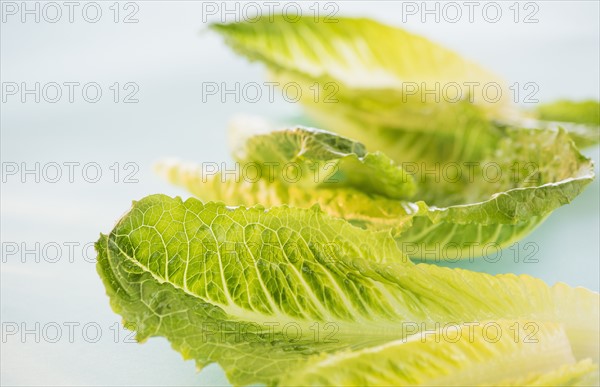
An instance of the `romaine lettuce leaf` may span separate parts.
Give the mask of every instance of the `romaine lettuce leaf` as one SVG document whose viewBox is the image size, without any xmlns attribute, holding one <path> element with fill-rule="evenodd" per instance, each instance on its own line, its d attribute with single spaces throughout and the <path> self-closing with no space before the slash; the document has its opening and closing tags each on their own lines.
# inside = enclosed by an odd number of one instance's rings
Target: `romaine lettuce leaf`
<svg viewBox="0 0 600 387">
<path fill-rule="evenodd" d="M 367 19 L 339 18 L 338 23 L 315 23 L 313 19 L 305 17 L 291 23 L 284 17 L 276 15 L 250 23 L 214 24 L 213 28 L 224 36 L 227 43 L 236 51 L 252 60 L 259 60 L 267 65 L 274 81 L 282 85 L 293 84 L 301 87 L 301 101 L 319 126 L 334 130 L 367 144 L 370 148 L 383 151 L 397 161 L 424 161 L 472 159 L 493 143 L 498 133 L 489 123 L 491 119 L 513 117 L 512 109 L 506 93 L 498 100 L 483 97 L 482 85 L 497 85 L 501 89 L 507 90 L 500 78 L 455 53 L 420 36 Z M 439 99 L 442 88 L 459 84 L 460 90 L 457 98 Z M 427 143 L 442 144 L 446 146 L 422 149 Z M 475 82 L 480 90 L 476 93 L 470 87 Z M 417 145 L 410 140 L 417 134 Z M 428 96 L 426 92 L 438 89 Z M 427 141 L 419 141 L 422 135 Z"/>
<path fill-rule="evenodd" d="M 233 178 L 219 174 L 208 177 L 202 175 L 201 168 L 178 163 L 162 163 L 157 166 L 157 171 L 173 183 L 184 187 L 203 200 L 218 201 L 233 205 L 253 206 L 259 204 L 269 207 L 285 204 L 306 209 L 317 204 L 330 215 L 343 218 L 357 226 L 379 230 L 390 230 L 406 254 L 413 258 L 456 259 L 474 258 L 483 254 L 492 246 L 495 251 L 527 235 L 554 210 L 574 199 L 594 177 L 593 166 L 590 160 L 580 154 L 564 131 L 526 130 L 507 129 L 494 154 L 481 163 L 459 166 L 463 178 L 446 182 L 453 190 L 436 187 L 443 177 L 443 171 L 428 176 L 429 180 L 415 179 L 380 153 L 369 154 L 362 145 L 332 133 L 299 127 L 249 137 L 245 145 L 236 144 L 234 154 L 239 165 L 272 165 L 286 165 L 291 162 L 314 180 L 312 186 L 289 181 L 281 171 L 274 173 L 263 172 L 261 179 L 248 179 L 242 174 Z M 326 185 L 314 177 L 315 165 L 324 165 L 335 160 Z M 413 180 L 417 180 L 415 201 L 406 200 L 415 189 Z M 352 144 L 355 153 L 348 153 L 346 144 Z"/>
<path fill-rule="evenodd" d="M 249 23 L 213 24 L 213 28 L 224 36 L 227 43 L 235 50 L 248 58 L 266 63 L 273 72 L 273 76 L 283 83 L 298 81 L 305 88 L 302 94 L 303 101 L 321 104 L 329 110 L 340 105 L 357 115 L 352 118 L 365 122 L 371 122 L 380 128 L 397 127 L 399 122 L 408 130 L 442 131 L 453 132 L 455 127 L 450 121 L 459 118 L 454 112 L 477 106 L 474 110 L 489 113 L 490 117 L 499 115 L 509 105 L 506 96 L 495 102 L 479 93 L 460 93 L 453 103 L 438 103 L 435 97 L 430 98 L 431 103 L 422 103 L 424 92 L 452 84 L 462 85 L 469 82 L 492 83 L 500 85 L 503 81 L 497 76 L 451 51 L 420 36 L 367 19 L 339 18 L 338 23 L 316 23 L 312 17 L 301 17 L 291 22 L 281 15 L 271 15 Z M 320 93 L 311 92 L 311 88 L 320 87 Z M 463 102 L 473 100 L 473 104 Z M 328 85 L 334 89 L 328 91 Z"/>
<path fill-rule="evenodd" d="M 571 201 L 593 178 L 592 162 L 582 157 L 555 120 L 571 121 L 563 124 L 574 140 L 586 146 L 597 141 L 592 133 L 575 122 L 595 122 L 594 102 L 579 104 L 564 102 L 539 109 L 539 118 L 554 121 L 538 121 L 542 130 L 516 128 L 532 125 L 525 112 L 519 112 L 507 97 L 509 92 L 499 77 L 439 45 L 400 29 L 365 19 L 340 18 L 338 23 L 316 23 L 310 18 L 301 18 L 290 23 L 281 15 L 248 23 L 217 24 L 213 26 L 233 49 L 250 59 L 265 62 L 273 77 L 282 84 L 293 82 L 303 87 L 302 101 L 314 119 L 328 129 L 347 135 L 388 156 L 409 174 L 414 174 L 417 188 L 412 198 L 406 195 L 393 198 L 388 194 L 371 191 L 372 183 L 354 184 L 353 188 L 372 197 L 372 205 L 357 210 L 357 206 L 346 203 L 349 191 L 308 191 L 277 187 L 274 191 L 282 195 L 272 203 L 288 203 L 305 208 L 318 202 L 325 211 L 365 227 L 387 228 L 397 235 L 406 252 L 413 257 L 425 258 L 429 255 L 446 255 L 450 260 L 483 255 L 491 243 L 495 249 L 504 247 L 525 236 L 544 220 L 554 209 Z M 455 83 L 464 86 L 470 82 L 480 85 L 499 85 L 504 92 L 503 97 L 491 103 L 488 94 L 473 95 L 474 88 L 457 100 L 437 97 L 443 94 L 440 88 Z M 237 199 L 218 194 L 209 198 L 236 204 L 254 205 L 261 202 L 244 192 L 247 187 L 232 188 L 236 183 L 227 183 L 228 192 L 236 192 Z M 198 194 L 202 189 L 185 184 Z M 393 203 L 390 198 L 413 202 Z M 171 175 L 186 175 L 178 172 L 171 169 Z M 174 180 L 190 182 L 189 177 Z M 426 98 L 432 89 L 434 98 Z M 327 200 L 314 200 L 323 195 Z M 396 216 L 398 223 L 389 223 Z M 313 37 L 307 45 L 306 36 Z M 339 196 L 336 202 L 328 198 Z"/>
<path fill-rule="evenodd" d="M 591 100 L 583 101 L 579 102 L 566 100 L 560 100 L 554 102 L 539 105 L 532 113 L 532 119 L 526 120 L 521 124 L 529 127 L 533 126 L 552 129 L 558 127 L 562 127 L 566 128 L 576 144 L 580 147 L 586 147 L 600 143 L 600 102 Z"/>
<path fill-rule="evenodd" d="M 381 152 L 368 153 L 363 144 L 342 136 L 338 136 L 326 131 L 310 128 L 297 127 L 290 129 L 274 131 L 262 136 L 251 136 L 240 142 L 236 140 L 232 145 L 234 158 L 246 168 L 255 167 L 259 169 L 254 176 L 269 181 L 278 180 L 285 184 L 295 184 L 304 188 L 320 187 L 355 188 L 369 194 L 376 194 L 395 199 L 410 198 L 416 191 L 415 180 Z"/>
<path fill-rule="evenodd" d="M 193 197 L 185 201 L 161 195 L 153 195 L 138 201 L 108 235 L 102 235 L 96 246 L 98 253 L 98 271 L 104 282 L 114 311 L 123 316 L 125 325 L 135 330 L 139 341 L 155 336 L 165 336 L 186 359 L 194 359 L 199 367 L 218 361 L 234 384 L 263 383 L 274 384 L 322 354 L 380 346 L 424 331 L 437 330 L 440 326 L 505 320 L 533 322 L 543 333 L 541 342 L 567 358 L 570 350 L 575 361 L 591 358 L 597 362 L 599 298 L 597 293 L 560 284 L 551 287 L 529 276 L 503 275 L 496 276 L 423 264 L 416 265 L 403 258 L 389 234 L 359 229 L 340 219 L 332 218 L 316 208 L 300 209 L 283 206 L 266 210 L 262 207 L 235 208 L 216 203 L 203 203 Z M 517 356 L 523 348 L 517 345 L 511 353 Z M 559 324 L 567 338 L 550 324 Z M 571 364 L 571 359 L 563 358 L 556 363 Z M 472 353 L 465 347 L 464 357 Z"/>
<path fill-rule="evenodd" d="M 587 359 L 572 365 L 568 364 L 561 367 L 553 371 L 545 373 L 534 373 L 528 376 L 519 379 L 505 380 L 497 384 L 503 386 L 583 386 L 597 386 L 600 382 L 598 371 L 598 365 Z"/>
<path fill-rule="evenodd" d="M 397 161 L 478 161 L 495 143 L 499 138 L 498 127 L 520 124 L 528 115 L 511 101 L 511 91 L 500 77 L 438 44 L 399 28 L 388 26 L 369 19 L 339 18 L 336 23 L 317 23 L 310 16 L 291 21 L 280 15 L 271 15 L 251 22 L 216 24 L 212 26 L 236 52 L 252 60 L 257 60 L 267 65 L 273 79 L 281 85 L 293 84 L 301 87 L 301 101 L 318 126 L 333 130 L 367 144 L 369 148 L 382 151 Z M 587 146 L 598 142 L 597 102 L 578 104 L 560 103 L 539 107 L 541 120 L 566 121 L 562 126 L 572 132 L 577 145 Z M 591 128 L 578 125 L 583 123 L 596 125 Z"/>
<path fill-rule="evenodd" d="M 321 386 L 325 385 L 346 386 L 401 386 L 416 385 L 439 386 L 516 385 L 537 385 L 541 382 L 554 385 L 572 385 L 576 382 L 592 381 L 597 375 L 597 367 L 589 359 L 576 363 L 568 344 L 568 340 L 561 325 L 513 321 L 496 321 L 474 325 L 460 325 L 450 326 L 433 331 L 425 331 L 407 338 L 356 351 L 347 351 L 334 355 L 324 354 L 311 359 L 303 369 L 290 375 L 281 385 Z"/>
<path fill-rule="evenodd" d="M 600 126 L 600 104 L 598 101 L 590 100 L 577 102 L 568 100 L 560 100 L 551 103 L 543 104 L 537 107 L 536 110 L 539 119 L 548 121 L 569 122 L 580 124 L 585 124 L 592 125 L 597 127 Z"/>
<path fill-rule="evenodd" d="M 419 208 L 410 202 L 369 195 L 352 188 L 325 188 L 305 189 L 292 184 L 284 184 L 277 180 L 270 184 L 266 179 L 253 182 L 232 178 L 218 174 L 205 179 L 199 166 L 189 163 L 178 162 L 174 160 L 158 162 L 155 167 L 156 172 L 172 183 L 183 188 L 204 201 L 214 201 L 226 203 L 230 205 L 241 205 L 248 206 L 261 205 L 267 208 L 283 205 L 301 208 L 309 208 L 316 204 L 325 212 L 333 216 L 344 219 L 357 227 L 379 230 L 389 230 L 395 235 L 412 225 L 412 219 Z"/>
</svg>

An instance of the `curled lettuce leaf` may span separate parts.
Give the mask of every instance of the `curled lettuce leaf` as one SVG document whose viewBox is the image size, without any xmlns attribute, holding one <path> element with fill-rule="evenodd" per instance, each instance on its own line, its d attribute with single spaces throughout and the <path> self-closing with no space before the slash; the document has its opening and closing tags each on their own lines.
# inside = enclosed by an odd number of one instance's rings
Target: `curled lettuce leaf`
<svg viewBox="0 0 600 387">
<path fill-rule="evenodd" d="M 492 243 L 498 250 L 523 237 L 534 229 L 555 209 L 573 200 L 594 178 L 592 162 L 580 153 L 564 131 L 508 129 L 492 157 L 479 163 L 461 165 L 463 177 L 447 184 L 455 186 L 451 195 L 448 189 L 436 190 L 436 183 L 442 176 L 442 171 L 426 180 L 407 176 L 407 172 L 380 153 L 370 154 L 360 145 L 333 133 L 298 127 L 249 137 L 245 145 L 235 145 L 234 155 L 240 165 L 286 165 L 291 162 L 312 177 L 313 187 L 287 180 L 284 173 L 263 173 L 260 179 L 250 179 L 242 174 L 234 177 L 217 174 L 210 176 L 203 175 L 201 168 L 175 162 L 158 164 L 157 170 L 171 182 L 184 187 L 203 200 L 218 201 L 233 205 L 263 205 L 268 207 L 286 204 L 307 209 L 317 203 L 329 215 L 344 218 L 358 227 L 391 231 L 406 254 L 413 258 L 439 259 L 440 253 L 453 259 L 470 258 L 483 255 Z M 334 179 L 326 185 L 314 177 L 315 166 L 324 165 L 332 160 L 336 161 Z M 417 201 L 407 200 L 415 189 L 415 180 Z M 356 153 L 348 153 L 347 144 L 351 144 Z M 349 157 L 352 163 L 344 163 Z"/>
<path fill-rule="evenodd" d="M 279 180 L 286 183 L 297 184 L 306 188 L 315 187 L 345 187 L 358 189 L 368 194 L 377 194 L 394 199 L 410 198 L 415 192 L 416 188 L 413 177 L 408 174 L 385 155 L 379 152 L 368 153 L 364 145 L 349 138 L 333 135 L 325 130 L 300 128 L 274 131 L 265 136 L 251 136 L 241 143 L 232 144 L 234 158 L 247 168 L 253 163 L 259 170 L 255 176 L 268 181 Z"/>
<path fill-rule="evenodd" d="M 193 197 L 185 201 L 161 195 L 153 195 L 138 201 L 108 235 L 102 235 L 96 246 L 98 253 L 98 271 L 104 282 L 113 309 L 123 316 L 125 326 L 135 330 L 139 341 L 155 336 L 165 336 L 186 359 L 194 359 L 199 367 L 214 362 L 220 363 L 233 384 L 265 383 L 276 384 L 329 353 L 334 363 L 344 351 L 375 348 L 405 339 L 407 347 L 398 347 L 399 357 L 392 356 L 386 366 L 400 381 L 403 376 L 402 366 L 431 351 L 469 357 L 476 351 L 490 364 L 531 353 L 539 354 L 553 368 L 590 358 L 597 363 L 599 298 L 597 293 L 560 284 L 551 287 L 529 276 L 503 275 L 496 276 L 411 262 L 403 258 L 389 234 L 359 229 L 342 220 L 331 217 L 316 208 L 300 209 L 283 206 L 266 210 L 262 207 L 234 208 L 218 203 L 203 203 Z M 413 335 L 450 326 L 476 325 L 491 321 L 501 327 L 507 325 L 501 321 L 525 321 L 533 324 L 539 344 L 510 346 L 506 339 L 494 349 L 480 342 L 456 346 L 428 341 L 412 355 Z M 470 374 L 473 364 L 457 365 L 449 358 L 438 366 L 447 369 L 447 373 Z M 511 377 L 529 377 L 532 371 L 547 372 L 549 365 L 530 366 L 514 372 Z M 494 383 L 498 375 L 489 374 L 489 380 L 482 376 L 476 381 Z M 340 367 L 355 368 L 351 361 L 346 365 L 342 355 Z M 397 352 L 392 344 L 389 354 Z"/>
</svg>

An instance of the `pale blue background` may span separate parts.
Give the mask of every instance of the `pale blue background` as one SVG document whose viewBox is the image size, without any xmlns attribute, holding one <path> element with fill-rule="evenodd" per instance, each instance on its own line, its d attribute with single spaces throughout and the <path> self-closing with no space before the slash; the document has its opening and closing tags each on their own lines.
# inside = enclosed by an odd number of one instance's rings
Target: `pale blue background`
<svg viewBox="0 0 600 387">
<path fill-rule="evenodd" d="M 299 115 L 301 107 L 278 99 L 277 104 L 261 103 L 220 104 L 217 100 L 201 104 L 201 82 L 264 81 L 264 69 L 233 54 L 215 34 L 203 33 L 200 2 L 139 1 L 138 24 L 114 24 L 107 14 L 100 23 L 21 23 L 11 19 L 1 25 L 1 82 L 95 81 L 103 85 L 105 93 L 111 83 L 133 81 L 139 83 L 138 104 L 113 104 L 108 95 L 96 106 L 85 102 L 49 104 L 20 103 L 14 98 L 2 105 L 1 134 L 2 162 L 96 161 L 107 175 L 110 164 L 131 161 L 140 165 L 137 184 L 114 184 L 108 176 L 94 185 L 77 178 L 75 183 L 21 183 L 13 178 L 1 186 L 2 242 L 87 242 L 96 240 L 100 231 L 107 232 L 132 201 L 151 193 L 186 194 L 160 180 L 151 172 L 151 164 L 164 155 L 198 161 L 228 161 L 225 128 L 230 117 L 237 113 L 261 114 L 281 118 Z M 104 332 L 99 343 L 87 343 L 76 329 L 75 342 L 36 343 L 30 338 L 25 344 L 12 337 L 1 344 L 1 385 L 221 385 L 227 382 L 219 367 L 211 366 L 197 375 L 192 362 L 184 362 L 163 338 L 150 339 L 146 344 L 114 343 L 111 326 L 121 319 L 111 311 L 93 263 L 85 262 L 79 249 L 76 262 L 42 263 L 21 263 L 11 258 L 1 265 L 1 321 L 29 324 L 55 322 L 97 322 Z M 543 102 L 558 98 L 599 98 L 599 2 L 539 2 L 538 24 L 513 24 L 508 16 L 499 23 L 420 23 L 414 19 L 404 27 L 442 43 L 500 73 L 511 82 L 537 82 L 540 86 L 539 97 Z M 533 274 L 550 283 L 561 281 L 598 290 L 599 226 L 598 180 L 570 205 L 561 208 L 522 243 L 534 242 L 539 246 L 538 263 L 514 263 L 508 254 L 498 263 L 464 262 L 460 266 L 493 273 L 509 272 Z M 340 14 L 369 16 L 401 26 L 399 2 L 340 2 Z M 596 160 L 600 159 L 597 148 L 587 151 Z M 103 3 L 105 13 L 110 3 Z"/>
</svg>

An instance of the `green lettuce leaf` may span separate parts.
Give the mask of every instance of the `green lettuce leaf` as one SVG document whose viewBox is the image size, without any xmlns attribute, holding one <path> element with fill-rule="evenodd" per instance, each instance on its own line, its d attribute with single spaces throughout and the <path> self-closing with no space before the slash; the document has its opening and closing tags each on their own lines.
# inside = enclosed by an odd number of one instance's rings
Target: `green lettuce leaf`
<svg viewBox="0 0 600 387">
<path fill-rule="evenodd" d="M 598 364 L 595 364 L 588 359 L 579 362 L 573 365 L 567 364 L 553 371 L 545 373 L 535 373 L 524 378 L 502 381 L 497 385 L 506 386 L 582 386 L 597 386 L 600 382 L 598 371 Z"/>
<path fill-rule="evenodd" d="M 265 63 L 271 71 L 271 78 L 282 85 L 293 83 L 301 87 L 301 101 L 319 126 L 332 129 L 367 144 L 371 149 L 381 150 L 397 161 L 430 161 L 471 159 L 482 156 L 482 151 L 493 145 L 499 134 L 490 123 L 492 119 L 507 119 L 515 114 L 502 80 L 497 76 L 446 48 L 417 35 L 367 19 L 339 18 L 338 23 L 315 23 L 312 17 L 304 17 L 292 23 L 282 16 L 275 15 L 250 23 L 215 24 L 213 28 L 224 36 L 226 42 L 237 52 L 251 59 Z M 487 84 L 504 91 L 501 98 L 489 98 L 481 91 Z M 459 93 L 441 92 L 457 85 Z M 438 89 L 433 96 L 426 93 Z M 438 98 L 441 94 L 448 95 L 444 98 Z"/>
<path fill-rule="evenodd" d="M 139 342 L 153 336 L 165 336 L 186 359 L 194 359 L 199 367 L 218 361 L 234 384 L 263 383 L 274 384 L 318 355 L 378 346 L 425 331 L 437 330 L 441 324 L 462 324 L 504 320 L 560 324 L 567 338 L 548 332 L 549 340 L 541 340 L 562 356 L 570 350 L 576 361 L 591 358 L 597 362 L 599 299 L 597 293 L 560 284 L 551 287 L 529 276 L 502 275 L 496 276 L 423 264 L 416 265 L 403 258 L 389 234 L 359 229 L 340 219 L 332 218 L 316 208 L 300 209 L 283 206 L 266 210 L 262 207 L 235 208 L 216 203 L 203 203 L 193 197 L 185 201 L 161 195 L 153 195 L 138 201 L 108 235 L 103 235 L 97 243 L 98 271 L 104 282 L 113 309 L 123 316 L 125 326 L 135 329 Z"/>
<path fill-rule="evenodd" d="M 430 206 L 414 219 L 413 225 L 399 236 L 405 253 L 423 258 L 432 258 L 454 260 L 488 254 L 488 250 L 495 252 L 526 236 L 557 208 L 571 202 L 594 178 L 593 162 L 579 152 L 565 131 L 531 130 L 518 130 L 508 129 L 493 155 L 480 163 L 483 168 L 475 170 L 473 182 L 465 185 L 455 184 L 462 189 L 454 193 L 455 198 L 466 197 L 468 201 L 460 203 L 455 199 L 449 201 L 435 197 L 428 199 L 428 203 L 436 204 L 442 201 L 442 206 Z M 443 190 L 434 194 L 443 195 L 449 190 Z"/>
<path fill-rule="evenodd" d="M 446 183 L 453 189 L 437 189 L 437 183 L 447 176 L 442 169 L 424 179 L 421 170 L 415 179 L 380 153 L 369 154 L 362 145 L 329 132 L 299 127 L 294 129 L 250 136 L 245 145 L 234 145 L 234 155 L 240 165 L 277 166 L 292 162 L 315 182 L 311 187 L 288 180 L 282 172 L 255 174 L 250 179 L 242 173 L 234 178 L 220 175 L 204 176 L 200 167 L 174 162 L 157 164 L 157 171 L 171 182 L 184 187 L 203 200 L 250 206 L 261 204 L 268 207 L 286 204 L 307 209 L 317 203 L 327 214 L 345 219 L 356 226 L 378 230 L 390 230 L 410 258 L 447 259 L 465 259 L 484 255 L 491 247 L 495 251 L 525 236 L 544 220 L 553 210 L 572 201 L 594 178 L 592 162 L 580 154 L 564 131 L 524 130 L 507 129 L 493 156 L 479 163 L 456 165 L 462 177 Z M 313 172 L 317 163 L 327 164 L 333 160 L 335 164 L 328 176 L 328 184 L 320 183 Z M 413 180 L 417 180 L 415 202 L 401 199 L 410 197 L 415 188 Z M 341 144 L 351 144 L 356 153 L 349 153 Z M 352 164 L 341 161 L 350 158 Z"/>
<path fill-rule="evenodd" d="M 600 143 L 600 102 L 591 100 L 583 101 L 579 102 L 566 100 L 561 100 L 550 103 L 539 105 L 533 113 L 533 117 L 538 119 L 529 124 L 534 126 L 551 128 L 561 126 L 566 128 L 575 142 L 579 147 L 586 147 Z"/>
<path fill-rule="evenodd" d="M 540 105 L 536 109 L 539 119 L 548 121 L 569 122 L 581 124 L 589 124 L 597 127 L 600 126 L 600 104 L 598 101 L 590 100 L 580 102 L 565 100 L 560 100 L 554 102 Z"/>
<path fill-rule="evenodd" d="M 519 112 L 507 98 L 491 102 L 487 95 L 466 93 L 457 100 L 426 98 L 427 91 L 455 83 L 463 85 L 473 81 L 480 85 L 499 85 L 506 97 L 510 94 L 499 77 L 439 45 L 403 30 L 365 19 L 340 18 L 338 23 L 317 23 L 311 18 L 300 18 L 292 23 L 280 15 L 247 23 L 217 24 L 213 26 L 233 49 L 252 60 L 258 60 L 266 64 L 275 80 L 282 84 L 293 82 L 302 86 L 302 101 L 310 115 L 322 126 L 348 136 L 367 145 L 369 149 L 384 153 L 406 172 L 415 176 L 416 192 L 412 197 L 371 191 L 372 182 L 357 183 L 351 187 L 371 196 L 373 204 L 362 209 L 356 207 L 367 200 L 359 197 L 356 205 L 347 203 L 346 198 L 360 196 L 355 191 L 301 192 L 286 186 L 275 188 L 266 196 L 279 198 L 273 202 L 305 207 L 318 203 L 330 214 L 343 217 L 355 224 L 392 230 L 411 257 L 424 258 L 443 255 L 448 259 L 470 258 L 486 254 L 488 248 L 502 248 L 527 235 L 555 209 L 573 200 L 593 178 L 592 162 L 582 157 L 568 137 L 585 146 L 596 142 L 591 132 L 580 129 L 578 122 L 595 122 L 594 103 L 575 104 L 564 102 L 539 109 L 540 119 L 571 121 L 563 124 L 570 136 L 553 121 L 531 121 L 525 112 Z M 227 192 L 235 192 L 234 198 L 219 194 L 208 198 L 235 204 L 270 204 L 251 199 L 256 195 L 237 192 L 232 183 L 227 183 Z M 538 122 L 543 131 L 530 128 L 531 122 Z M 188 178 L 173 179 L 190 187 Z M 387 199 L 414 200 L 395 204 Z M 253 160 L 257 155 L 250 155 L 242 160 Z M 258 137 L 256 141 L 277 142 Z M 171 175 L 184 175 L 171 169 Z M 322 194 L 328 199 L 314 200 Z M 491 171 L 502 176 L 488 176 Z M 191 187 L 196 194 L 202 189 Z M 307 45 L 306 35 L 312 37 Z M 339 195 L 337 202 L 330 199 Z"/>
<path fill-rule="evenodd" d="M 418 35 L 368 19 L 338 18 L 336 23 L 315 22 L 314 18 L 304 17 L 291 21 L 279 14 L 249 22 L 212 25 L 235 51 L 248 58 L 266 64 L 274 81 L 282 86 L 292 84 L 301 88 L 301 101 L 318 126 L 333 130 L 367 144 L 370 149 L 380 150 L 397 161 L 421 161 L 430 163 L 463 160 L 474 161 L 482 159 L 501 137 L 500 128 L 507 125 L 531 127 L 531 122 L 527 123 L 528 112 L 520 110 L 511 100 L 511 91 L 500 77 L 450 50 Z M 537 123 L 537 127 L 556 128 L 557 122 L 570 133 L 578 146 L 586 146 L 598 143 L 598 102 L 590 101 L 579 103 L 560 101 L 554 104 L 542 105 L 533 115 L 544 121 Z"/>
<path fill-rule="evenodd" d="M 242 141 L 237 141 L 232 145 L 234 158 L 247 169 L 252 166 L 256 168 L 255 180 L 262 179 L 270 182 L 276 180 L 289 184 L 294 184 L 307 188 L 317 187 L 356 188 L 368 194 L 377 194 L 395 199 L 410 198 L 415 192 L 416 188 L 413 177 L 409 175 L 381 152 L 368 153 L 364 145 L 348 138 L 336 135 L 319 129 L 298 127 L 293 129 L 274 131 L 262 136 L 252 136 Z M 242 178 L 248 178 L 248 172 Z M 231 136 L 237 139 L 242 138 Z"/>
<path fill-rule="evenodd" d="M 455 131 L 448 121 L 456 117 L 455 108 L 460 111 L 473 105 L 480 106 L 482 111 L 498 116 L 507 103 L 506 98 L 493 103 L 472 94 L 460 95 L 455 103 L 422 103 L 422 89 L 433 89 L 438 82 L 444 85 L 451 83 L 462 84 L 466 82 L 503 83 L 498 77 L 451 51 L 420 36 L 367 19 L 340 18 L 337 23 L 316 23 L 312 17 L 302 17 L 291 22 L 281 15 L 272 15 L 249 23 L 213 24 L 212 28 L 222 34 L 229 45 L 235 50 L 248 58 L 266 63 L 273 72 L 276 79 L 286 82 L 298 79 L 307 86 L 302 95 L 305 102 L 315 101 L 331 108 L 356 102 L 354 111 L 360 121 L 369 121 L 370 116 L 380 127 L 395 127 L 404 120 L 408 130 Z M 320 81 L 318 87 L 327 88 L 326 83 L 331 80 L 333 89 L 328 103 L 327 90 L 315 98 L 309 87 L 311 82 Z M 408 84 L 414 85 L 418 90 L 408 89 Z M 472 99 L 474 104 L 462 104 Z"/>
<path fill-rule="evenodd" d="M 207 178 L 202 172 L 201 167 L 193 164 L 170 160 L 157 163 L 155 167 L 157 173 L 173 184 L 184 188 L 204 201 L 215 201 L 235 205 L 253 206 L 260 205 L 270 208 L 275 206 L 288 205 L 294 207 L 309 208 L 316 204 L 325 212 L 335 217 L 343 218 L 355 226 L 377 230 L 389 230 L 395 235 L 412 225 L 412 217 L 419 209 L 410 202 L 388 199 L 384 197 L 368 195 L 356 189 L 350 188 L 325 188 L 305 189 L 293 184 L 285 184 L 277 180 L 271 183 L 266 180 L 247 181 L 242 178 L 236 179 L 218 174 Z"/>
<path fill-rule="evenodd" d="M 502 321 L 473 325 L 458 325 L 432 331 L 425 331 L 402 340 L 393 341 L 379 346 L 353 351 L 347 351 L 334 355 L 323 354 L 310 360 L 306 366 L 283 381 L 283 385 L 321 386 L 325 385 L 346 386 L 411 386 L 416 385 L 439 386 L 516 385 L 566 385 L 583 384 L 597 378 L 597 367 L 589 359 L 576 363 L 567 343 L 568 339 L 560 325 L 509 321 Z"/>
</svg>

